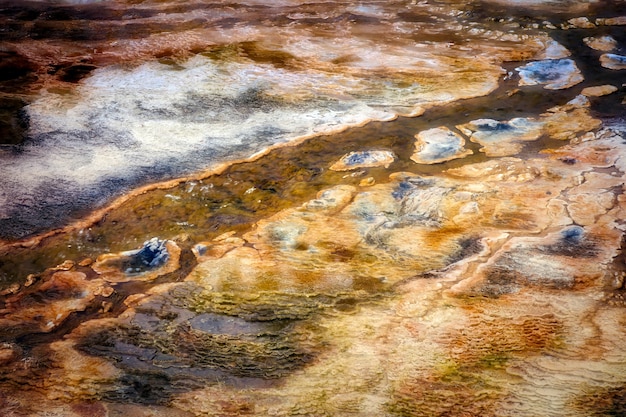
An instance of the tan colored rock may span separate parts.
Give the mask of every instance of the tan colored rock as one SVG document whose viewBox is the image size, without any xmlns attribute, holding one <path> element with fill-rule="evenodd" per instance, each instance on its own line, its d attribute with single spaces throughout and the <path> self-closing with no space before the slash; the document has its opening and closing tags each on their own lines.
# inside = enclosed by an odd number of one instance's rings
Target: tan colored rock
<svg viewBox="0 0 626 417">
<path fill-rule="evenodd" d="M 600 60 L 602 66 L 609 69 L 618 70 L 626 69 L 626 56 L 613 54 L 607 54 L 609 53 L 601 55 Z"/>
<path fill-rule="evenodd" d="M 589 29 L 594 28 L 595 28 L 595 24 L 590 21 L 587 17 L 579 17 L 577 18 L 573 18 L 568 20 L 568 23 L 577 28 Z"/>
<path fill-rule="evenodd" d="M 559 43 L 550 38 L 543 41 L 544 47 L 543 51 L 533 57 L 533 59 L 539 60 L 554 59 L 558 59 L 565 58 L 571 56 L 571 52 L 569 50 Z"/>
<path fill-rule="evenodd" d="M 596 19 L 596 24 L 599 25 L 613 26 L 626 25 L 626 16 L 617 16 L 619 17 L 604 18 L 600 18 Z"/>
<path fill-rule="evenodd" d="M 16 283 L 14 283 L 12 284 L 0 291 L 0 296 L 4 296 L 17 293 L 20 289 L 21 288 L 20 284 Z"/>
<path fill-rule="evenodd" d="M 623 187 L 623 183 L 621 178 L 605 174 L 590 172 L 584 174 L 582 184 L 567 192 L 567 197 L 570 202 L 568 205 L 568 210 L 575 223 L 581 225 L 590 225 L 596 222 L 597 218 L 605 214 L 615 207 L 617 203 L 616 193 L 612 190 Z"/>
<path fill-rule="evenodd" d="M 588 108 L 592 105 L 589 100 L 586 96 L 579 94 L 573 99 L 568 102 L 564 105 L 555 106 L 547 111 L 551 112 L 566 111 L 570 111 L 574 109 L 583 108 Z"/>
<path fill-rule="evenodd" d="M 89 266 L 94 263 L 93 259 L 89 258 L 86 258 L 84 259 L 77 264 L 80 266 L 84 266 L 82 267 Z"/>
<path fill-rule="evenodd" d="M 563 106 L 558 106 L 551 108 L 545 113 L 541 115 L 541 120 L 544 124 L 544 132 L 552 138 L 559 140 L 567 140 L 576 138 L 579 135 L 584 135 L 595 129 L 598 129 L 602 124 L 600 120 L 592 117 L 588 109 L 588 100 L 585 96 L 581 95 Z"/>
<path fill-rule="evenodd" d="M 598 37 L 587 37 L 583 39 L 584 43 L 592 49 L 605 52 L 609 52 L 613 50 L 617 47 L 617 41 L 612 37 L 608 35 Z"/>
<path fill-rule="evenodd" d="M 487 262 L 481 265 L 475 276 L 461 282 L 454 287 L 452 291 L 467 292 L 478 291 L 479 293 L 491 296 L 499 296 L 520 291 L 524 286 L 537 286 L 556 289 L 573 289 L 577 287 L 584 288 L 603 276 L 604 265 L 611 259 L 599 248 L 595 237 L 582 226 L 568 226 L 544 238 L 512 238 Z"/>
<path fill-rule="evenodd" d="M 19 353 L 20 349 L 19 346 L 8 343 L 2 343 L 0 346 L 0 365 L 5 365 L 9 364 L 14 361 L 20 356 Z"/>
<path fill-rule="evenodd" d="M 214 291 L 221 292 L 235 290 L 249 292 L 268 290 L 293 292 L 303 291 L 320 292 L 332 294 L 355 291 L 359 288 L 383 288 L 407 277 L 408 271 L 415 273 L 446 261 L 440 254 L 457 250 L 459 236 L 455 233 L 440 236 L 436 242 L 427 240 L 428 231 L 441 221 L 447 208 L 440 200 L 450 191 L 444 186 L 421 189 L 410 181 L 398 178 L 397 183 L 369 186 L 368 191 L 357 195 L 355 200 L 331 197 L 337 192 L 332 189 L 323 193 L 320 197 L 340 204 L 316 203 L 314 199 L 296 210 L 289 210 L 259 223 L 257 230 L 246 235 L 247 246 L 234 249 L 220 259 L 203 262 L 191 273 L 188 279 Z M 408 256 L 402 261 L 390 262 L 390 256 L 397 251 L 406 252 Z M 406 222 L 397 229 L 390 228 L 395 222 Z"/>
<path fill-rule="evenodd" d="M 590 115 L 587 109 L 589 102 L 584 94 L 572 100 L 564 106 L 557 106 L 550 109 L 538 119 L 518 118 L 507 121 L 499 121 L 488 119 L 480 119 L 457 127 L 461 132 L 470 137 L 471 141 L 482 145 L 480 151 L 491 157 L 502 156 L 513 156 L 521 151 L 525 142 L 537 140 L 541 135 L 546 134 L 555 139 L 572 139 L 581 133 L 587 134 L 591 130 L 598 128 L 601 122 Z"/>
<path fill-rule="evenodd" d="M 608 168 L 619 165 L 622 159 L 615 150 L 621 148 L 620 142 L 621 138 L 620 136 L 610 132 L 600 132 L 598 139 L 579 143 L 555 149 L 543 150 L 542 153 L 549 155 L 551 159 L 559 161 L 565 166 L 570 166 L 578 170 L 581 174 L 593 167 L 600 168 Z"/>
<path fill-rule="evenodd" d="M 74 261 L 69 260 L 65 260 L 65 261 L 53 268 L 52 267 L 53 270 L 66 271 L 70 270 L 74 267 L 75 263 Z"/>
<path fill-rule="evenodd" d="M 603 85 L 601 86 L 597 86 L 584 88 L 581 92 L 582 95 L 589 97 L 598 97 L 608 95 L 618 90 L 618 88 L 612 85 Z"/>
<path fill-rule="evenodd" d="M 27 333 L 34 331 L 47 333 L 54 330 L 67 319 L 70 314 L 79 311 L 83 311 L 91 305 L 97 295 L 101 293 L 104 285 L 103 280 L 87 280 L 85 273 L 73 271 L 57 271 L 51 270 L 50 275 L 44 278 L 39 282 L 5 299 L 5 306 L 0 312 L 0 329 L 10 329 L 13 334 Z"/>
</svg>

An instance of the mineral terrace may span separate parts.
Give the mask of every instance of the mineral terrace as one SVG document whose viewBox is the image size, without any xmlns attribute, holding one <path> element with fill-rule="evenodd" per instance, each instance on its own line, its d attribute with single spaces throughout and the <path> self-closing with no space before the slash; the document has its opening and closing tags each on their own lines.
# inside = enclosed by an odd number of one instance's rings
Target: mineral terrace
<svg viewBox="0 0 626 417">
<path fill-rule="evenodd" d="M 9 417 L 376 416 L 626 416 L 626 195 L 626 5 L 623 1 L 525 0 L 308 2 L 296 0 L 170 1 L 0 1 L 0 415 Z"/>
</svg>

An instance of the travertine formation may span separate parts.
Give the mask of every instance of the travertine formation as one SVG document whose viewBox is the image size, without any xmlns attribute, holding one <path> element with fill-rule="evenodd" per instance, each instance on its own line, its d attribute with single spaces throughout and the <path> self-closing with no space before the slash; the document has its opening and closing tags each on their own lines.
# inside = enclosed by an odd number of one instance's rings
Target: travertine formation
<svg viewBox="0 0 626 417">
<path fill-rule="evenodd" d="M 332 165 L 329 169 L 336 171 L 348 171 L 363 168 L 382 167 L 387 168 L 395 161 L 396 157 L 393 152 L 380 150 L 371 150 L 367 151 L 351 152 L 345 155 L 338 161 Z"/>
<path fill-rule="evenodd" d="M 617 345 L 621 331 L 610 316 L 624 312 L 622 304 L 609 302 L 622 291 L 623 276 L 612 268 L 622 237 L 624 166 L 624 139 L 611 131 L 603 131 L 547 153 L 548 159 L 495 158 L 426 177 L 404 172 L 390 174 L 390 182 L 361 189 L 353 186 L 333 186 L 301 206 L 277 213 L 240 237 L 230 233 L 196 246 L 197 264 L 183 282 L 162 284 L 125 299 L 125 313 L 82 322 L 62 340 L 49 344 L 48 367 L 55 370 L 29 383 L 36 391 L 46 388 L 49 399 L 101 399 L 115 403 L 131 397 L 147 403 L 164 401 L 192 413 L 219 415 L 227 403 L 247 403 L 253 415 L 291 415 L 294 406 L 311 414 L 345 412 L 356 407 L 360 414 L 400 415 L 409 409 L 419 410 L 419 415 L 439 414 L 459 407 L 477 415 L 491 410 L 520 415 L 564 413 L 574 415 L 586 409 L 580 393 L 611 388 L 623 377 L 625 354 Z M 61 326 L 71 313 L 100 303 L 94 296 L 111 297 L 111 289 L 101 280 L 111 271 L 66 264 L 66 271 L 48 271 L 28 290 L 7 300 L 4 323 L 22 322 L 22 334 L 32 331 L 27 321 L 39 316 L 21 300 L 38 299 L 57 315 L 40 330 Z M 15 371 L 15 365 L 37 353 L 24 353 L 15 344 L 4 344 L 5 379 L 20 383 L 37 368 Z M 69 297 L 51 304 L 38 296 L 63 284 Z M 540 381 L 555 386 L 545 401 L 535 401 Z M 136 271 L 120 266 L 120 273 L 132 278 Z M 591 354 L 585 346 L 592 340 L 598 351 Z M 77 299 L 71 288 L 87 291 Z M 159 246 L 154 240 L 142 248 Z M 423 396 L 425 386 L 436 387 Z M 593 380 L 584 376 L 593 368 Z"/>
<path fill-rule="evenodd" d="M 411 157 L 414 162 L 424 164 L 436 164 L 459 158 L 462 158 L 473 153 L 472 151 L 464 148 L 465 142 L 463 138 L 446 127 L 438 127 L 421 132 L 416 135 L 415 152 Z"/>
<path fill-rule="evenodd" d="M 581 92 L 581 94 L 590 97 L 597 97 L 607 95 L 615 92 L 619 89 L 612 85 L 602 85 L 600 86 L 596 86 L 584 88 Z"/>
<path fill-rule="evenodd" d="M 626 128 L 619 110 L 625 91 L 619 80 L 620 60 L 619 29 L 624 19 L 596 2 L 490 0 L 484 3 L 358 2 L 237 1 L 229 3 L 93 2 L 48 6 L 34 3 L 1 11 L 13 43 L 3 53 L 22 83 L 30 73 L 33 96 L 28 98 L 29 138 L 18 148 L 0 153 L 4 178 L 0 196 L 0 223 L 7 225 L 0 252 L 0 414 L 8 416 L 114 417 L 269 416 L 613 416 L 626 414 L 626 256 Z M 72 48 L 62 41 L 72 26 L 85 34 Z M 119 37 L 104 40 L 96 33 L 114 27 Z M 547 30 L 570 43 L 565 47 L 548 36 Z M 145 184 L 114 201 L 112 197 L 139 184 Z M 56 72 L 40 69 L 61 62 Z M 57 41 L 37 41 L 45 33 Z"/>
<path fill-rule="evenodd" d="M 516 69 L 520 75 L 519 85 L 544 85 L 544 88 L 551 90 L 556 90 L 569 88 L 583 81 L 583 78 L 575 62 L 570 59 L 555 59 L 549 60 L 535 61 L 522 66 Z"/>
<path fill-rule="evenodd" d="M 509 121 L 502 122 L 490 119 L 480 119 L 457 127 L 469 137 L 472 142 L 479 143 L 482 147 L 480 152 L 484 152 L 489 156 L 507 156 L 514 155 L 520 152 L 523 146 L 523 141 L 532 141 L 537 139 L 541 136 L 542 132 L 543 123 L 531 119 L 523 118 L 516 118 Z"/>
<path fill-rule="evenodd" d="M 617 41 L 613 37 L 609 36 L 603 36 L 599 37 L 588 37 L 583 39 L 586 45 L 593 49 L 605 52 L 609 52 L 615 49 L 617 45 Z"/>
<path fill-rule="evenodd" d="M 600 58 L 601 65 L 606 68 L 614 70 L 621 70 L 626 69 L 626 56 L 608 53 L 607 54 L 603 54 Z"/>
</svg>

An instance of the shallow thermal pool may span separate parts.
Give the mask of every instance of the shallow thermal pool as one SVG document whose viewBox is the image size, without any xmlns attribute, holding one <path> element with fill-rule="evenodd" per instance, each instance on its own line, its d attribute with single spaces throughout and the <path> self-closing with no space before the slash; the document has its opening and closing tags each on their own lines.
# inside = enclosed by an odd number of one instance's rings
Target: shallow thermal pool
<svg viewBox="0 0 626 417">
<path fill-rule="evenodd" d="M 624 75 L 626 11 L 621 3 L 576 1 L 392 2 L 128 2 L 107 0 L 95 2 L 3 2 L 0 7 L 0 117 L 0 409 L 5 416 L 610 416 L 626 414 L 626 334 L 624 233 L 626 161 Z"/>
</svg>

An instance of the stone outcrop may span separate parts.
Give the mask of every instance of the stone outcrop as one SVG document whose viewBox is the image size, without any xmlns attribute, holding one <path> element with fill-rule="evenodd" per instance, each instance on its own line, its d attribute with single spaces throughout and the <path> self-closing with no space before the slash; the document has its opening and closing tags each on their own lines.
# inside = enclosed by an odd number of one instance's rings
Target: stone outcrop
<svg viewBox="0 0 626 417">
<path fill-rule="evenodd" d="M 613 51 L 617 46 L 617 41 L 612 37 L 608 35 L 598 37 L 587 37 L 583 39 L 584 43 L 591 48 L 599 51 L 608 52 Z"/>
<path fill-rule="evenodd" d="M 344 156 L 330 167 L 331 170 L 338 171 L 348 171 L 362 168 L 381 167 L 387 168 L 395 161 L 396 157 L 393 152 L 387 151 L 373 150 L 371 151 L 366 151 L 352 152 Z"/>
<path fill-rule="evenodd" d="M 152 238 L 144 243 L 141 249 L 123 252 L 115 254 L 106 254 L 99 256 L 91 268 L 108 282 L 124 282 L 132 280 L 148 281 L 176 270 L 180 267 L 179 261 L 180 253 L 180 249 L 175 242 L 162 240 L 156 238 Z"/>
<path fill-rule="evenodd" d="M 626 69 L 626 56 L 614 54 L 606 53 L 608 54 L 603 54 L 600 58 L 600 62 L 603 67 L 608 68 L 614 70 L 619 70 Z"/>
<path fill-rule="evenodd" d="M 561 59 L 557 60 L 545 60 L 532 62 L 523 66 L 516 68 L 520 76 L 520 85 L 544 85 L 544 88 L 552 90 L 567 89 L 583 81 L 583 77 L 580 72 L 574 61 L 570 59 Z"/>
<path fill-rule="evenodd" d="M 523 118 L 518 118 L 502 122 L 490 119 L 482 119 L 476 120 L 464 125 L 457 126 L 457 128 L 469 137 L 472 142 L 478 143 L 483 147 L 479 150 L 489 156 L 509 156 L 517 154 L 522 148 L 525 141 L 533 141 L 539 138 L 543 132 L 543 123 L 536 120 Z"/>
<path fill-rule="evenodd" d="M 602 85 L 600 86 L 596 86 L 584 88 L 581 92 L 582 95 L 589 97 L 598 97 L 608 95 L 615 92 L 619 89 L 612 85 Z"/>
<path fill-rule="evenodd" d="M 420 132 L 415 136 L 417 140 L 415 143 L 416 152 L 411 156 L 411 160 L 419 164 L 436 164 L 471 155 L 472 151 L 464 148 L 465 142 L 463 138 L 446 127 L 439 127 Z"/>
</svg>

